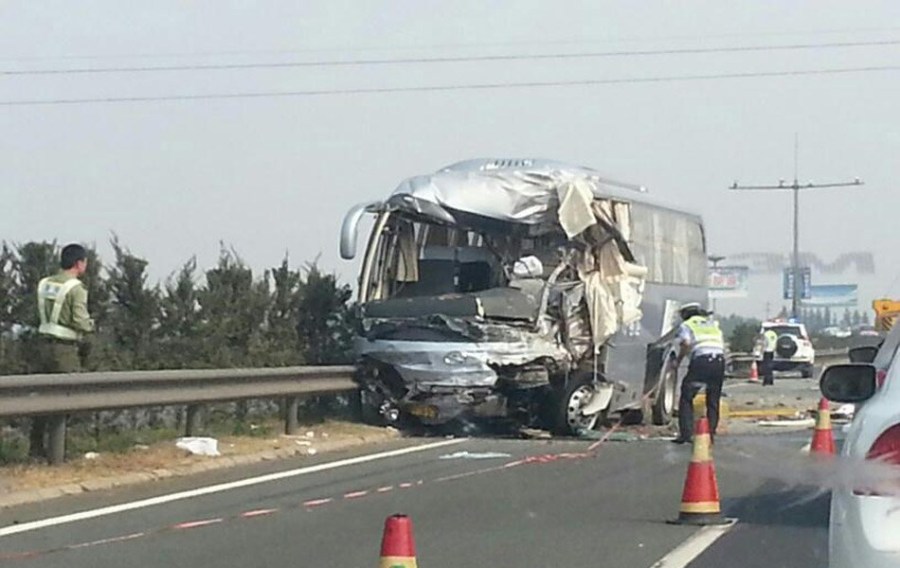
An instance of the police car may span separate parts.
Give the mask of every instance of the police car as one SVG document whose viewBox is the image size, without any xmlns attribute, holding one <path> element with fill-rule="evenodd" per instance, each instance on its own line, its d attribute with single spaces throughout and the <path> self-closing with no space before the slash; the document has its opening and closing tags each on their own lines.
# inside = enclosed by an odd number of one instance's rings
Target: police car
<svg viewBox="0 0 900 568">
<path fill-rule="evenodd" d="M 774 371 L 800 371 L 803 378 L 812 378 L 814 371 L 815 351 L 804 324 L 790 321 L 773 321 L 762 323 L 754 353 L 758 365 L 762 361 L 765 331 L 771 330 L 775 332 L 777 337 L 774 353 Z"/>
</svg>

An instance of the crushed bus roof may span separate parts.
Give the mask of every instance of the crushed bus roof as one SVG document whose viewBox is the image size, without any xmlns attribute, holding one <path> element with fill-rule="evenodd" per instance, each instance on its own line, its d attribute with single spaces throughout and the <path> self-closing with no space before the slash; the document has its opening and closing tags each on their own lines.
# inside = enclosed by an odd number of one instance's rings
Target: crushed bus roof
<svg viewBox="0 0 900 568">
<path fill-rule="evenodd" d="M 608 179 L 590 168 L 544 159 L 473 159 L 450 165 L 432 174 L 415 176 L 405 180 L 394 190 L 386 205 L 450 223 L 456 222 L 454 212 L 461 212 L 513 223 L 536 225 L 553 221 L 559 204 L 558 188 L 574 182 L 587 184 L 595 197 L 627 201 L 639 201 L 654 204 L 646 195 L 644 186 Z"/>
</svg>

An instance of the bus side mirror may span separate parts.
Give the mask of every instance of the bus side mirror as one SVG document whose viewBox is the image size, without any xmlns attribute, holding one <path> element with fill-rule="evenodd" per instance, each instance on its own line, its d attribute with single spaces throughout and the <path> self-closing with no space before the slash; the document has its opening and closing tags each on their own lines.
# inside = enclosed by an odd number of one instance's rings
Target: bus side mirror
<svg viewBox="0 0 900 568">
<path fill-rule="evenodd" d="M 346 260 L 353 259 L 356 254 L 358 233 L 358 229 L 361 218 L 368 212 L 376 212 L 381 205 L 381 202 L 371 202 L 356 205 L 348 212 L 343 221 L 341 229 L 340 252 L 342 258 Z"/>
<path fill-rule="evenodd" d="M 874 395 L 877 389 L 876 378 L 876 370 L 873 365 L 861 363 L 851 363 L 828 366 L 823 372 L 820 381 L 820 389 L 824 397 L 830 401 L 844 403 L 858 403 L 866 401 Z"/>
</svg>

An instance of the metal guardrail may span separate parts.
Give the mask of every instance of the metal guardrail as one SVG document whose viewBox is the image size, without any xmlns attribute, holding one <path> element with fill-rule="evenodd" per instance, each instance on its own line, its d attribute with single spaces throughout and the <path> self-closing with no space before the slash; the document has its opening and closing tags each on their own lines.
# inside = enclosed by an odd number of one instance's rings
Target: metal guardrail
<svg viewBox="0 0 900 568">
<path fill-rule="evenodd" d="M 322 366 L 242 369 L 142 371 L 0 376 L 0 418 L 32 416 L 46 416 L 49 428 L 48 458 L 52 464 L 64 461 L 66 414 L 72 413 L 154 406 L 187 405 L 186 433 L 192 436 L 199 427 L 199 404 L 258 398 L 285 397 L 285 431 L 291 435 L 298 429 L 297 418 L 300 396 L 359 391 L 353 379 L 354 368 L 350 366 Z"/>
<path fill-rule="evenodd" d="M 740 376 L 745 372 L 749 373 L 751 363 L 757 358 L 751 353 L 737 352 L 733 352 L 728 355 L 728 365 L 731 372 L 732 376 Z M 815 358 L 816 364 L 824 367 L 834 363 L 838 363 L 848 358 L 848 348 L 816 349 Z"/>
</svg>

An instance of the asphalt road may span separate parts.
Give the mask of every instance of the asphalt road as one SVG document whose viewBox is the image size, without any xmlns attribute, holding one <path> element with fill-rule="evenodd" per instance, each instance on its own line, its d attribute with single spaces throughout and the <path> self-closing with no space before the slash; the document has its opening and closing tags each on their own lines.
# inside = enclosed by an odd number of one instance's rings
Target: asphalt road
<svg viewBox="0 0 900 568">
<path fill-rule="evenodd" d="M 370 453 L 434 443 L 442 440 L 408 440 L 346 454 L 275 463 L 97 495 L 88 495 L 0 512 L 0 555 L 4 565 L 32 567 L 213 566 L 217 568 L 267 566 L 376 566 L 383 518 L 400 511 L 413 517 L 420 566 L 583 566 L 650 567 L 696 534 L 699 529 L 665 523 L 677 514 L 689 448 L 658 440 L 604 443 L 593 453 L 585 453 L 590 442 L 474 439 L 451 442 L 444 446 L 358 463 L 334 462 Z M 808 488 L 788 488 L 778 482 L 748 472 L 743 466 L 748 441 L 762 453 L 793 451 L 803 443 L 806 433 L 758 437 L 719 437 L 714 451 L 723 456 L 718 478 L 724 512 L 740 520 L 687 566 L 696 568 L 717 566 L 819 568 L 826 564 L 827 498 L 811 498 Z M 285 477 L 212 492 L 145 506 L 133 502 L 279 472 Z M 129 502 L 134 509 L 43 527 L 63 515 Z M 507 454 L 481 459 L 441 458 L 458 452 Z M 330 469 L 309 470 L 316 463 Z"/>
</svg>

